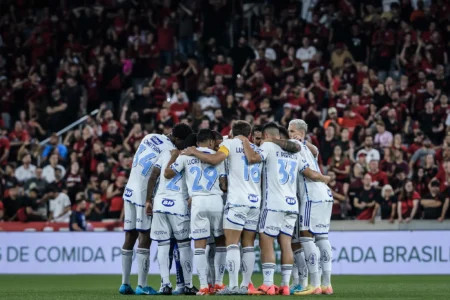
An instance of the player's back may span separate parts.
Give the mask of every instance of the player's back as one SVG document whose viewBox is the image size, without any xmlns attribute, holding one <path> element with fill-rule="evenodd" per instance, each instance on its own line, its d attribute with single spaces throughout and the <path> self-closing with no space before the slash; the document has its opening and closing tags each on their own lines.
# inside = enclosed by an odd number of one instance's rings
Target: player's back
<svg viewBox="0 0 450 300">
<path fill-rule="evenodd" d="M 326 201 L 333 201 L 333 197 L 331 191 L 325 183 L 321 182 L 314 181 L 310 179 L 303 175 L 303 173 L 299 173 L 298 180 L 298 195 L 302 201 L 311 201 L 315 202 Z M 309 166 L 309 168 L 321 174 L 322 174 L 316 158 L 305 144 L 301 144 L 302 149 L 299 153 Z"/>
<path fill-rule="evenodd" d="M 134 155 L 132 167 L 124 194 L 124 199 L 131 198 L 135 191 L 140 193 L 147 190 L 148 179 L 150 175 L 152 166 L 157 160 L 162 152 L 174 149 L 176 148 L 167 136 L 156 134 L 149 134 L 144 137 L 140 144 L 138 149 Z"/>
<path fill-rule="evenodd" d="M 187 215 L 188 213 L 187 201 L 189 197 L 188 190 L 185 178 L 185 171 L 178 173 L 171 179 L 167 179 L 163 176 L 160 176 L 156 194 L 154 198 L 153 211 L 156 212 L 170 213 L 176 215 Z M 163 171 L 167 167 L 171 157 L 170 151 L 163 151 L 154 165 Z"/>
<path fill-rule="evenodd" d="M 297 192 L 297 177 L 299 165 L 299 154 L 285 151 L 282 148 L 275 144 L 270 142 L 265 142 L 260 148 L 263 159 L 265 163 L 263 171 L 263 191 L 264 207 L 269 210 L 277 211 L 298 212 L 298 208 L 296 196 Z"/>
<path fill-rule="evenodd" d="M 205 163 L 193 156 L 183 156 L 182 162 L 184 165 L 186 180 L 190 197 L 191 196 L 195 196 L 222 195 L 223 193 L 220 187 L 219 177 L 226 176 L 224 164 L 223 162 L 215 166 Z M 207 153 L 215 154 L 215 151 L 208 148 L 198 147 L 197 150 Z"/>
</svg>

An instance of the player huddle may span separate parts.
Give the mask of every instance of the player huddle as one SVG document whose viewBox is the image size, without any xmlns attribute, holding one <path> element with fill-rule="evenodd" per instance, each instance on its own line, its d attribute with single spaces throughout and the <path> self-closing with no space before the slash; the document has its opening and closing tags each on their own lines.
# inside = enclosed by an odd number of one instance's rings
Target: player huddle
<svg viewBox="0 0 450 300">
<path fill-rule="evenodd" d="M 317 161 L 318 149 L 306 141 L 307 125 L 303 120 L 292 120 L 289 125 L 288 131 L 274 123 L 268 123 L 262 129 L 262 140 L 260 145 L 250 144 L 252 129 L 249 123 L 242 121 L 234 122 L 229 138 L 224 139 L 208 129 L 202 129 L 196 134 L 185 124 L 176 125 L 169 136 L 150 134 L 143 139 L 134 157 L 132 170 L 123 196 L 125 203 L 125 240 L 122 250 L 122 285 L 119 291 L 124 294 L 248 295 L 291 295 L 332 294 L 331 278 L 331 247 L 328 237 L 333 199 L 331 191 L 326 185 L 330 178 L 321 174 Z M 151 240 L 158 242 L 157 258 L 161 275 L 161 289 L 157 292 L 147 284 Z M 258 232 L 264 283 L 256 289 L 251 280 L 255 262 L 254 243 Z M 278 287 L 274 283 L 275 261 L 274 239 L 280 244 L 282 281 Z M 130 286 L 130 276 L 134 245 L 139 238 L 136 254 L 138 269 L 138 285 L 135 291 Z M 169 277 L 173 254 L 177 262 L 177 288 L 173 290 Z M 200 283 L 199 290 L 192 283 L 193 266 L 195 264 Z M 226 269 L 229 274 L 229 285 L 225 286 L 222 280 Z M 242 272 L 242 283 L 238 282 L 238 272 Z M 289 286 L 291 274 L 293 275 L 293 284 Z M 191 239 L 194 240 L 194 252 L 191 247 Z"/>
</svg>

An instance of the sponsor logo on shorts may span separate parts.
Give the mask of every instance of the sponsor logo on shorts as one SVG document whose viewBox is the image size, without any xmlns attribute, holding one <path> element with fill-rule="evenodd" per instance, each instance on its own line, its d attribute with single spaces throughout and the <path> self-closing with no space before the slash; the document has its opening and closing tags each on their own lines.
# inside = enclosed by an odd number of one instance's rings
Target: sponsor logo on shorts
<svg viewBox="0 0 450 300">
<path fill-rule="evenodd" d="M 330 224 L 316 224 L 315 227 L 318 228 L 329 228 Z"/>
<path fill-rule="evenodd" d="M 154 231 L 153 233 L 156 235 L 162 235 L 167 234 L 167 232 L 162 230 L 158 230 L 160 231 Z"/>
<path fill-rule="evenodd" d="M 290 205 L 295 205 L 297 202 L 296 198 L 294 197 L 286 197 L 286 203 Z"/>
<path fill-rule="evenodd" d="M 173 207 L 175 203 L 175 201 L 170 199 L 163 199 L 162 201 L 162 205 L 168 207 Z"/>
<path fill-rule="evenodd" d="M 317 262 L 317 255 L 315 253 L 311 253 L 308 259 L 308 260 L 311 265 L 315 265 Z"/>
<path fill-rule="evenodd" d="M 293 226 L 288 224 L 284 226 L 288 229 L 293 229 Z"/>
<path fill-rule="evenodd" d="M 124 196 L 129 198 L 130 197 L 132 196 L 133 192 L 133 190 L 128 188 L 126 188 L 125 191 Z"/>
<path fill-rule="evenodd" d="M 125 224 L 129 224 L 133 222 L 132 221 L 127 219 L 125 219 L 124 222 Z"/>
<path fill-rule="evenodd" d="M 206 233 L 207 231 L 207 229 L 196 229 L 191 233 L 195 234 Z"/>
<path fill-rule="evenodd" d="M 279 231 L 280 229 L 280 227 L 273 226 L 269 225 L 270 226 L 265 226 L 265 229 L 276 231 Z"/>
<path fill-rule="evenodd" d="M 255 220 L 246 220 L 246 224 L 255 225 L 259 222 Z"/>
<path fill-rule="evenodd" d="M 248 196 L 248 200 L 253 203 L 254 203 L 258 202 L 259 199 L 257 195 L 253 194 L 249 194 Z"/>
<path fill-rule="evenodd" d="M 176 235 L 187 233 L 189 231 L 186 229 L 181 229 L 183 230 L 175 231 L 172 233 Z"/>
<path fill-rule="evenodd" d="M 239 213 L 235 214 L 234 213 L 234 217 L 240 219 L 244 221 L 246 221 L 246 220 L 245 216 Z"/>
<path fill-rule="evenodd" d="M 191 273 L 192 271 L 192 266 L 190 262 L 188 261 L 186 261 L 184 265 L 185 268 L 188 273 Z"/>
<path fill-rule="evenodd" d="M 137 217 L 136 222 L 139 223 L 143 222 L 143 220 L 139 218 L 138 219 Z"/>
</svg>

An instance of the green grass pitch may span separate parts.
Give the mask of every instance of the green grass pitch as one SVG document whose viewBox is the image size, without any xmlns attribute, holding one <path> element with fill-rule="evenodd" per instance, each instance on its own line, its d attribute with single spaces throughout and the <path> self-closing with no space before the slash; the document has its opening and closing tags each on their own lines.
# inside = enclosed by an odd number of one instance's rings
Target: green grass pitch
<svg viewBox="0 0 450 300">
<path fill-rule="evenodd" d="M 118 293 L 121 277 L 116 275 L 0 275 L 0 299 L 11 300 L 44 300 L 63 299 L 102 300 L 134 298 L 139 296 L 123 296 Z M 323 295 L 303 297 L 308 298 L 354 299 L 450 299 L 450 276 L 429 276 L 333 276 L 332 281 L 335 294 L 330 296 Z M 159 275 L 149 275 L 149 282 L 155 289 L 159 288 L 160 279 Z M 196 296 L 140 296 L 144 297 L 152 297 L 182 300 Z M 254 274 L 252 278 L 256 286 L 262 283 L 262 274 Z M 227 296 L 232 299 L 240 300 L 252 296 Z M 133 276 L 131 285 L 135 286 L 137 278 Z M 280 277 L 277 273 L 276 281 L 279 285 Z M 171 278 L 173 284 L 176 278 Z M 274 296 L 279 299 L 283 296 Z M 269 296 L 260 296 L 266 298 Z"/>
</svg>

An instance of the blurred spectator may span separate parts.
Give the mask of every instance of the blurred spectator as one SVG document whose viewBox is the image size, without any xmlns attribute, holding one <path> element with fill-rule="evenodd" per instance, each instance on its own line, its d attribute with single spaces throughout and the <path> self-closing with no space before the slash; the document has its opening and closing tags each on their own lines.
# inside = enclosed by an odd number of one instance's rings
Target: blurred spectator
<svg viewBox="0 0 450 300">
<path fill-rule="evenodd" d="M 419 219 L 420 216 L 419 211 L 419 204 L 421 197 L 414 189 L 413 182 L 407 179 L 402 188 L 400 195 L 398 199 L 398 219 L 400 223 L 404 221 L 407 223 L 414 219 Z"/>
<path fill-rule="evenodd" d="M 372 178 L 369 174 L 365 174 L 363 178 L 363 186 L 360 194 L 355 197 L 353 201 L 354 206 L 357 210 L 357 220 L 373 220 L 376 215 L 376 210 L 374 209 L 376 205 L 376 200 L 378 196 L 379 192 L 373 187 L 372 182 Z"/>
<path fill-rule="evenodd" d="M 57 153 L 54 153 L 50 155 L 49 160 L 49 164 L 43 168 L 42 174 L 43 178 L 48 182 L 46 183 L 52 183 L 56 180 L 55 173 L 56 169 L 59 169 L 61 172 L 61 176 L 64 177 L 66 173 L 65 169 L 62 165 L 58 164 L 59 159 Z"/>
<path fill-rule="evenodd" d="M 437 220 L 440 222 L 444 221 L 449 205 L 449 196 L 444 194 L 440 192 L 440 183 L 436 180 L 432 180 L 429 185 L 429 193 L 425 194 L 420 201 L 420 204 L 423 208 L 423 218 L 430 220 Z"/>
<path fill-rule="evenodd" d="M 43 169 L 39 167 L 38 166 L 35 170 L 35 176 L 29 179 L 25 182 L 24 189 L 26 190 L 30 190 L 35 188 L 38 190 L 38 194 L 43 194 L 47 189 L 48 184 L 46 180 L 42 177 Z"/>
<path fill-rule="evenodd" d="M 397 211 L 397 197 L 395 196 L 393 188 L 388 184 L 383 186 L 380 196 L 377 200 L 377 210 L 379 207 L 380 211 L 381 219 L 384 220 L 389 220 L 390 224 L 394 222 Z"/>
<path fill-rule="evenodd" d="M 43 221 L 47 220 L 47 215 L 42 213 L 39 209 L 41 202 L 45 202 L 45 199 L 38 199 L 39 191 L 36 187 L 28 191 L 27 196 L 25 196 L 22 204 L 22 208 L 19 209 L 18 214 L 18 220 L 24 222 Z"/>
<path fill-rule="evenodd" d="M 24 183 L 29 180 L 35 177 L 36 177 L 36 166 L 32 165 L 31 162 L 31 155 L 29 154 L 24 154 L 21 160 L 22 161 L 22 165 L 15 170 L 15 176 L 19 182 Z"/>
<path fill-rule="evenodd" d="M 92 203 L 90 204 L 88 209 L 86 215 L 89 221 L 100 221 L 105 217 L 106 211 L 106 204 L 101 197 L 102 193 L 100 190 L 94 190 L 91 192 L 92 198 Z"/>
<path fill-rule="evenodd" d="M 69 223 L 71 212 L 71 203 L 69 198 L 66 193 L 59 192 L 56 186 L 51 186 L 48 191 L 49 201 L 49 208 L 50 214 L 48 220 L 56 222 Z"/>
<path fill-rule="evenodd" d="M 43 149 L 42 156 L 44 158 L 46 158 L 51 155 L 49 154 L 56 153 L 59 155 L 60 159 L 65 160 L 68 158 L 68 152 L 67 148 L 64 144 L 60 143 L 59 144 L 59 139 L 56 133 L 53 133 L 50 138 L 49 144 L 45 146 L 44 151 Z"/>
<path fill-rule="evenodd" d="M 328 185 L 330 188 L 332 192 L 334 201 L 332 210 L 332 214 L 331 219 L 334 220 L 341 220 L 345 218 L 345 214 L 343 208 L 342 210 L 343 207 L 346 203 L 346 194 L 344 191 L 343 184 L 339 182 L 336 181 L 336 175 L 334 171 L 328 171 L 327 175 L 331 177 L 331 179 Z"/>
<path fill-rule="evenodd" d="M 86 231 L 87 229 L 86 219 L 85 215 L 86 209 L 86 201 L 83 199 L 76 202 L 76 208 L 73 210 L 71 215 L 70 216 L 69 227 L 70 231 Z"/>
<path fill-rule="evenodd" d="M 3 219 L 7 221 L 18 221 L 18 214 L 17 216 L 18 211 L 21 207 L 23 204 L 23 200 L 20 194 L 20 190 L 17 186 L 13 186 L 8 189 L 7 196 L 4 197 L 3 202 L 3 206 L 4 210 Z"/>
</svg>

